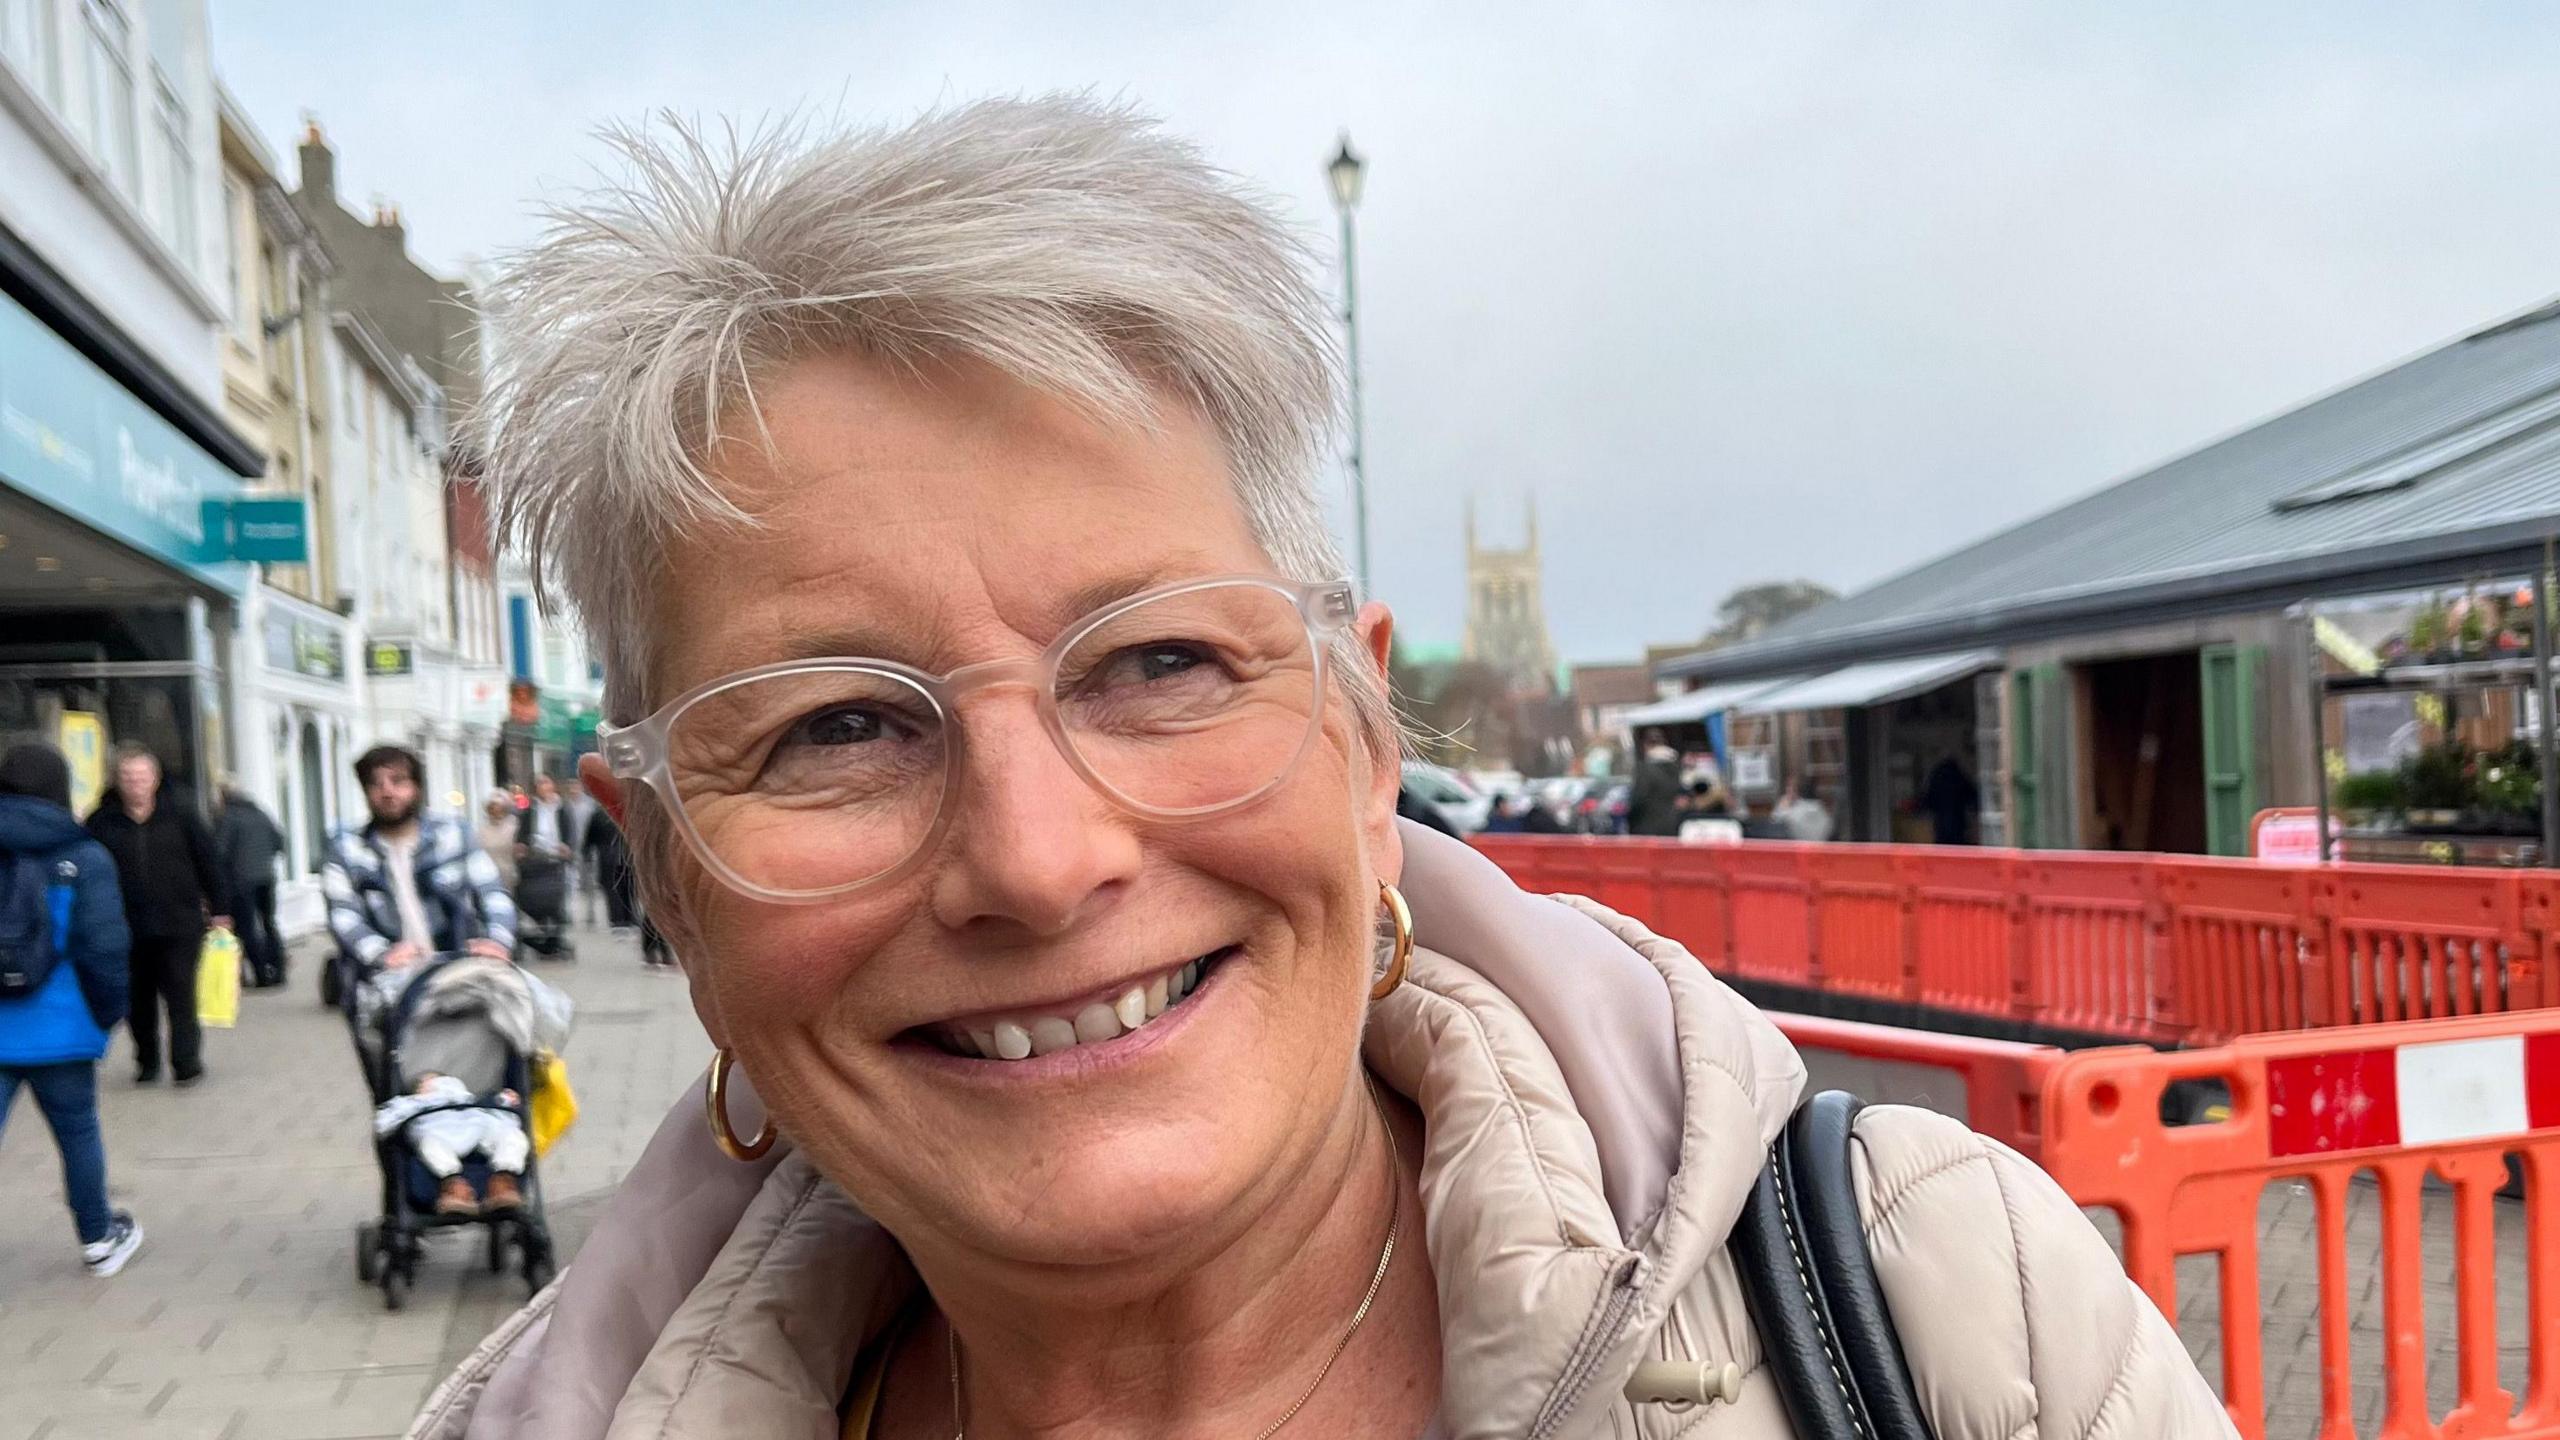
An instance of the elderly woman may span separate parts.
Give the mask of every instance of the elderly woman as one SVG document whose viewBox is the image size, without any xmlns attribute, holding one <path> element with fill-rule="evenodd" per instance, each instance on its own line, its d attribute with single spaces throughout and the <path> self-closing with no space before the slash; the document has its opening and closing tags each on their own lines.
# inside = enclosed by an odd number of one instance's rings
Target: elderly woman
<svg viewBox="0 0 2560 1440">
<path fill-rule="evenodd" d="M 498 871 L 501 881 L 509 890 L 513 890 L 518 880 L 516 841 L 520 820 L 507 790 L 499 789 L 491 792 L 484 801 L 483 816 L 475 826 L 475 840 L 481 850 L 488 855 Z"/>
<path fill-rule="evenodd" d="M 713 145 L 628 140 L 634 179 L 560 222 L 514 269 L 496 311 L 496 369 L 475 438 L 509 532 L 601 644 L 611 719 L 585 778 L 630 831 L 651 907 L 680 951 L 718 1059 L 632 1171 L 573 1267 L 442 1387 L 412 1433 L 437 1440 L 831 1440 L 838 1436 L 1785 1437 L 1791 1432 L 1725 1243 L 1805 1076 L 1781 1035 L 1676 946 L 1584 901 L 1527 896 L 1464 845 L 1395 821 L 1399 740 L 1386 697 L 1390 616 L 1345 583 L 1314 489 L 1337 399 L 1324 302 L 1276 221 L 1188 148 L 1127 113 L 1057 100 L 970 105 L 886 134 Z M 1876 1263 L 1917 1392 L 1940 1440 L 2228 1435 L 2227 1422 L 2167 1326 L 2059 1189 L 2015 1155 L 1934 1114 L 1873 1108 L 1855 1130 Z"/>
</svg>

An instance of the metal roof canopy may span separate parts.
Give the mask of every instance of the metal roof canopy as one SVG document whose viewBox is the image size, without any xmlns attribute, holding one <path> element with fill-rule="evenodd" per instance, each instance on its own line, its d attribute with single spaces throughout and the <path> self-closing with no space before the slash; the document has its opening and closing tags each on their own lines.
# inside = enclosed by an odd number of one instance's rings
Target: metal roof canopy
<svg viewBox="0 0 2560 1440">
<path fill-rule="evenodd" d="M 1852 708 L 1886 704 L 1919 695 L 2001 663 L 1995 651 L 1969 651 L 1856 664 L 1764 692 L 1740 707 L 1747 712 L 1769 714 Z"/>
<path fill-rule="evenodd" d="M 1794 676 L 1706 686 L 1624 712 L 1619 723 L 1632 730 L 1654 725 L 1702 723 L 1711 715 L 1732 709 L 1764 693 L 1795 683 L 1806 677 Z"/>
<path fill-rule="evenodd" d="M 2456 340 L 1784 624 L 1747 643 L 1664 662 L 1656 674 L 1730 680 L 1962 647 L 2030 643 L 2134 626 L 2290 607 L 2332 596 L 2463 583 L 2493 572 L 2531 572 L 2560 520 L 2560 305 L 2549 305 Z M 2389 485 L 2361 483 L 2388 470 Z"/>
</svg>

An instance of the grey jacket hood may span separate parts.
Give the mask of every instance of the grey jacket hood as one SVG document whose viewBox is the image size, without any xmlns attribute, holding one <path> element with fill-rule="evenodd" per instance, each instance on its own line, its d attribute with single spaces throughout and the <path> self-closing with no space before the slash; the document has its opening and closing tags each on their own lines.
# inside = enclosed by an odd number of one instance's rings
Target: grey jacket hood
<svg viewBox="0 0 2560 1440">
<path fill-rule="evenodd" d="M 1406 823 L 1404 880 L 1418 946 L 1407 985 L 1373 1008 L 1363 1047 L 1372 1072 L 1424 1115 L 1423 1222 L 1444 1324 L 1441 1429 L 1451 1439 L 1636 1435 L 1779 1440 L 1790 1435 L 1723 1247 L 1769 1145 L 1798 1100 L 1804 1069 L 1784 1036 L 1677 947 L 1588 902 L 1529 896 L 1469 847 Z M 573 1265 L 437 1391 L 410 1434 L 418 1440 L 719 1440 L 735 1435 L 835 1440 L 835 1408 L 860 1348 L 887 1325 L 916 1283 L 894 1241 L 796 1152 L 741 1166 L 718 1154 L 703 1127 L 698 1084 L 661 1127 Z M 2078 1211 L 2031 1166 L 1950 1121 L 1918 1112 L 1876 1108 L 1860 1126 L 1878 1268 L 1941 1440 L 2031 1435 L 2228 1435 L 2208 1390 Z M 1643 1361 L 1736 1362 L 1747 1374 L 1738 1399 L 1706 1409 L 1632 1403 L 1621 1392 Z M 2125 1342 L 2050 1377 L 2030 1375 L 2036 1317 L 2023 1274 L 2034 1268 L 2069 1302 L 2073 1344 L 2120 1334 Z M 1991 1315 L 1945 1285 L 1977 1272 Z M 2001 1350 L 2003 1298 L 2016 1344 Z M 2012 1221 L 1992 1235 L 1983 1207 Z"/>
</svg>

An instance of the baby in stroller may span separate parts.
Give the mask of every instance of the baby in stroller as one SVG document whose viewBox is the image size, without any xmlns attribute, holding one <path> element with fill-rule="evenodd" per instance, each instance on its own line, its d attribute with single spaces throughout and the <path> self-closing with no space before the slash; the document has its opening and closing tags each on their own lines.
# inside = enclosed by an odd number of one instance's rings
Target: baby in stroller
<svg viewBox="0 0 2560 1440">
<path fill-rule="evenodd" d="M 440 1183 L 435 1209 L 438 1215 L 474 1216 L 518 1211 L 523 1203 L 521 1181 L 530 1153 L 530 1140 L 520 1112 L 521 1096 L 511 1088 L 500 1088 L 493 1097 L 497 1105 L 488 1105 L 457 1077 L 425 1070 L 411 1093 L 382 1103 L 375 1112 L 376 1137 L 389 1138 L 405 1129 L 411 1151 Z M 485 1196 L 477 1195 L 463 1169 L 467 1158 L 481 1159 L 490 1171 Z"/>
<path fill-rule="evenodd" d="M 502 1270 L 511 1248 L 520 1254 L 524 1279 L 538 1292 L 554 1272 L 552 1243 L 543 1209 L 539 1162 L 530 1145 L 528 1097 L 535 1093 L 535 1054 L 558 1051 L 567 1039 L 572 1010 L 567 996 L 506 960 L 446 954 L 412 971 L 384 971 L 350 987 L 350 1027 L 375 1101 L 375 1148 L 382 1175 L 382 1216 L 357 1227 L 359 1278 L 381 1284 L 390 1308 L 402 1306 L 431 1231 L 474 1224 L 486 1227 L 489 1269 Z"/>
</svg>

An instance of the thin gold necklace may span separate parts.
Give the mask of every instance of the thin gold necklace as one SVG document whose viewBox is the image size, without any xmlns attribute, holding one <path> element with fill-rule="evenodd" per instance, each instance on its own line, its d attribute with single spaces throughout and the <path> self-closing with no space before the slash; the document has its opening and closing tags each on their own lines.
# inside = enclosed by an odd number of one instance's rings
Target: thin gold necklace
<svg viewBox="0 0 2560 1440">
<path fill-rule="evenodd" d="M 1294 1419 L 1319 1388 L 1368 1316 L 1390 1267 L 1397 1246 L 1401 1221 L 1401 1158 L 1392 1125 L 1377 1094 L 1374 1082 L 1364 1077 L 1373 1106 L 1381 1122 L 1390 1152 L 1391 1221 L 1371 1279 L 1357 1308 L 1315 1377 L 1281 1416 L 1257 1435 L 1254 1440 L 1268 1440 Z M 945 1323 L 949 1350 L 954 1440 L 965 1440 L 960 1352 L 955 1331 Z"/>
</svg>

